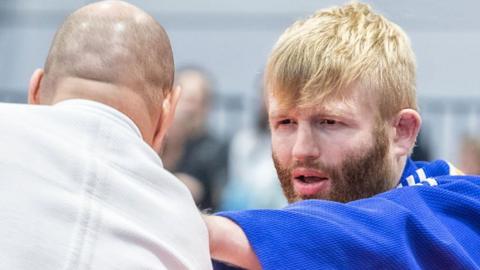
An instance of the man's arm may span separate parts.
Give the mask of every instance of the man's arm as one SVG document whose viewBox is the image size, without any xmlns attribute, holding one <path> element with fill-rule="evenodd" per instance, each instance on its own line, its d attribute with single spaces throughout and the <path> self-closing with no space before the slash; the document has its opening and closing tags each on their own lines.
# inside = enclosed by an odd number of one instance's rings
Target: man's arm
<svg viewBox="0 0 480 270">
<path fill-rule="evenodd" d="M 248 269 L 261 269 L 261 267 L 257 257 L 253 251 L 245 234 L 241 228 L 235 223 L 227 218 L 216 216 L 208 216 L 204 215 L 203 217 L 208 228 L 210 247 L 210 251 L 212 258 L 223 262 L 227 262 L 240 267 Z"/>
</svg>

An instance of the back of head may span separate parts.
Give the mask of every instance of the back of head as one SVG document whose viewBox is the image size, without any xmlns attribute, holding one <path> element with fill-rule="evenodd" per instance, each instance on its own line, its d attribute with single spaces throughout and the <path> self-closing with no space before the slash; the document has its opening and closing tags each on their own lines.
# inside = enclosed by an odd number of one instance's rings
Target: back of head
<svg viewBox="0 0 480 270">
<path fill-rule="evenodd" d="M 344 6 L 321 10 L 310 17 L 295 23 L 282 34 L 274 48 L 268 60 L 265 77 L 265 87 L 270 94 L 276 97 L 281 106 L 288 108 L 295 106 L 312 106 L 317 105 L 329 98 L 341 98 L 345 94 L 342 90 L 348 89 L 351 84 L 360 83 L 376 98 L 379 105 L 380 117 L 384 119 L 391 117 L 401 109 L 408 108 L 416 109 L 415 80 L 415 59 L 407 36 L 399 27 L 382 16 L 373 12 L 368 5 L 360 3 L 351 3 Z"/>
<path fill-rule="evenodd" d="M 55 35 L 45 66 L 45 75 L 42 84 L 42 92 L 45 100 L 50 99 L 60 91 L 64 91 L 61 86 L 63 80 L 70 78 L 76 78 L 110 84 L 135 91 L 145 100 L 147 105 L 156 104 L 172 89 L 174 69 L 172 52 L 168 36 L 160 24 L 152 17 L 136 7 L 122 1 L 105 1 L 88 5 L 78 10 L 69 16 Z"/>
</svg>

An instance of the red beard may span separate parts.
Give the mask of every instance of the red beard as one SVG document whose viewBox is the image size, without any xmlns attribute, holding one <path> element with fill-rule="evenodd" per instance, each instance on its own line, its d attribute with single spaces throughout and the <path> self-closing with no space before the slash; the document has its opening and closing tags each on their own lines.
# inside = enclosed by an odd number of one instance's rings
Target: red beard
<svg viewBox="0 0 480 270">
<path fill-rule="evenodd" d="M 388 139 L 384 128 L 377 128 L 374 133 L 374 145 L 365 150 L 357 150 L 357 152 L 346 156 L 340 165 L 332 166 L 327 166 L 322 164 L 315 160 L 308 160 L 300 162 L 296 162 L 289 168 L 282 167 L 274 154 L 272 155 L 279 179 L 285 196 L 290 203 L 301 200 L 310 199 L 322 199 L 340 202 L 347 202 L 373 196 L 391 189 L 394 185 L 392 177 L 393 173 L 387 155 L 389 148 Z M 322 192 L 309 196 L 301 196 L 295 192 L 293 185 L 292 170 L 298 167 L 309 168 L 319 170 L 325 173 L 329 176 L 331 183 L 331 189 L 326 192 Z"/>
</svg>

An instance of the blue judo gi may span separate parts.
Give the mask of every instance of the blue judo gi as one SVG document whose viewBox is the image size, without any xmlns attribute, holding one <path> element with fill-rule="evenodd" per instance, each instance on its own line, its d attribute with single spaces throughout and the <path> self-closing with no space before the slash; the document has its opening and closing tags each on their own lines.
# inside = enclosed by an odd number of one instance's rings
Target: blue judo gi
<svg viewBox="0 0 480 270">
<path fill-rule="evenodd" d="M 217 214 L 232 220 L 240 226 L 246 234 L 253 249 L 259 259 L 263 269 L 432 269 L 480 269 L 480 176 L 464 176 L 449 163 L 441 160 L 430 163 L 408 161 L 397 188 L 370 198 L 344 203 L 321 200 L 306 200 L 292 204 L 281 210 L 254 210 L 230 212 L 224 212 Z"/>
</svg>

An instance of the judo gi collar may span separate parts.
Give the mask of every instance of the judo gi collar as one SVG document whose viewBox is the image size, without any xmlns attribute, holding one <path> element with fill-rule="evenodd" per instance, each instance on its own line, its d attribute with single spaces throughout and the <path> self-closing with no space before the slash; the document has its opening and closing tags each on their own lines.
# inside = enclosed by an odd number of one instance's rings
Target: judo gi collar
<svg viewBox="0 0 480 270">
<path fill-rule="evenodd" d="M 404 171 L 397 187 L 398 188 L 409 186 L 418 186 L 422 185 L 437 186 L 438 184 L 434 177 L 449 175 L 465 175 L 450 163 L 446 161 L 442 160 L 438 160 L 431 162 L 415 162 L 409 158 L 406 163 Z"/>
</svg>

